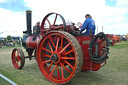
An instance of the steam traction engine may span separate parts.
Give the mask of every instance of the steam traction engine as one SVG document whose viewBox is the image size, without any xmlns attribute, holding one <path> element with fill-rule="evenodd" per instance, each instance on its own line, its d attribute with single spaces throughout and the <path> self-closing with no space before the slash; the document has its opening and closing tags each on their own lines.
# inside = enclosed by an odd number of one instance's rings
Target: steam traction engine
<svg viewBox="0 0 128 85">
<path fill-rule="evenodd" d="M 40 69 L 40 70 L 47 80 L 56 84 L 64 84 L 68 82 L 76 76 L 77 76 L 80 71 L 88 70 L 95 71 L 99 70 L 100 68 L 106 64 L 106 60 L 108 57 L 109 50 L 108 45 L 109 47 L 109 42 L 105 34 L 104 33 L 100 33 L 96 35 L 92 36 L 83 36 L 79 34 L 80 32 L 79 27 L 77 27 L 74 23 L 70 23 L 66 25 L 66 23 L 64 19 L 60 14 L 54 13 L 50 13 L 46 15 L 42 21 L 41 25 L 40 30 L 37 30 L 38 27 L 33 28 L 33 34 L 31 31 L 31 11 L 27 10 L 29 11 L 26 11 L 27 23 L 27 30 L 22 33 L 25 33 L 25 36 L 22 41 L 23 46 L 26 50 L 28 54 L 28 56 L 24 56 L 23 50 L 15 48 L 12 53 L 12 62 L 15 68 L 18 69 L 22 69 L 22 66 L 23 68 L 25 62 L 25 58 L 29 58 L 30 60 L 34 57 L 37 62 Z"/>
</svg>

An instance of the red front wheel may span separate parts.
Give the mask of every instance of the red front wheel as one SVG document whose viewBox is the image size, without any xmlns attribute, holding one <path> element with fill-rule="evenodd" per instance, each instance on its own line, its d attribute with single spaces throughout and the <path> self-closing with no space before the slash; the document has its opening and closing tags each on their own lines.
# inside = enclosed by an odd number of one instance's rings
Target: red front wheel
<svg viewBox="0 0 128 85">
<path fill-rule="evenodd" d="M 50 81 L 56 84 L 64 84 L 68 82 L 70 80 L 80 72 L 83 64 L 83 55 L 81 47 L 75 37 L 70 34 L 66 32 L 60 31 L 53 31 L 44 36 L 41 40 L 39 44 L 37 53 L 38 55 L 38 64 L 41 71 L 46 78 Z"/>
<path fill-rule="evenodd" d="M 12 52 L 12 60 L 13 66 L 17 69 L 22 69 L 22 67 L 23 67 L 25 63 L 25 59 L 23 51 L 20 49 L 15 48 Z"/>
</svg>

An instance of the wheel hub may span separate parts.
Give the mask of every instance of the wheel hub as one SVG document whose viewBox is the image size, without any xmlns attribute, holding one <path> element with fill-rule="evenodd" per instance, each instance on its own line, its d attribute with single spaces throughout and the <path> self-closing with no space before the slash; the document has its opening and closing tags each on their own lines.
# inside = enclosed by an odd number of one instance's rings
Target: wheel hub
<svg viewBox="0 0 128 85">
<path fill-rule="evenodd" d="M 17 57 L 14 57 L 15 60 L 17 60 Z"/>
<path fill-rule="evenodd" d="M 56 62 L 57 62 L 59 58 L 57 54 L 53 54 L 51 57 L 51 61 Z"/>
</svg>

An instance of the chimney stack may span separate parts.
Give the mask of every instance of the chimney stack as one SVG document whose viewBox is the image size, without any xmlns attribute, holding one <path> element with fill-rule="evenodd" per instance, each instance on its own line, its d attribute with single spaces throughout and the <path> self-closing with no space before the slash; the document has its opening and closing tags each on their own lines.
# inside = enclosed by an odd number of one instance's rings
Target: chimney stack
<svg viewBox="0 0 128 85">
<path fill-rule="evenodd" d="M 26 13 L 26 20 L 27 28 L 26 32 L 27 34 L 31 34 L 32 33 L 31 26 L 31 17 L 32 11 L 30 10 L 25 11 Z"/>
</svg>

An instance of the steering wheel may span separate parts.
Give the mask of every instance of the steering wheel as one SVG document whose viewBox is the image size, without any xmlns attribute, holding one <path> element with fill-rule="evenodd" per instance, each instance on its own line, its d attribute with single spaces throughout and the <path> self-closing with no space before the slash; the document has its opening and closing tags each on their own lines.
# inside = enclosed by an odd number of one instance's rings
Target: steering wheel
<svg viewBox="0 0 128 85">
<path fill-rule="evenodd" d="M 42 21 L 41 26 L 41 34 L 42 36 L 48 32 L 53 30 L 57 30 L 66 31 L 67 30 L 66 27 L 66 22 L 62 15 L 61 15 L 57 13 L 52 12 L 52 13 L 47 14 Z"/>
<path fill-rule="evenodd" d="M 82 27 L 82 23 L 78 22 L 79 29 L 80 28 Z"/>
</svg>

